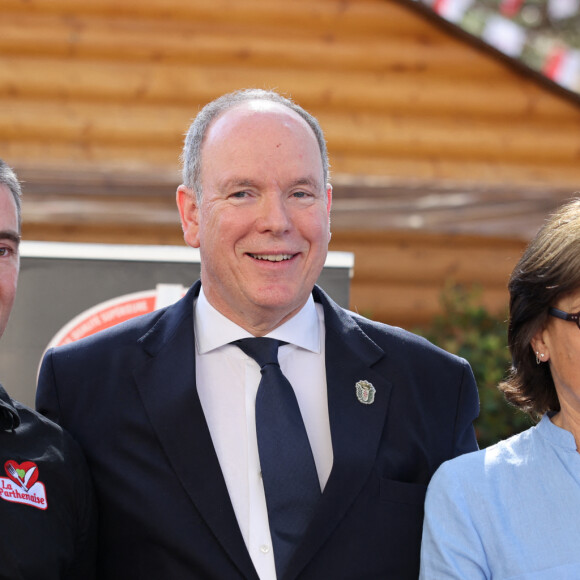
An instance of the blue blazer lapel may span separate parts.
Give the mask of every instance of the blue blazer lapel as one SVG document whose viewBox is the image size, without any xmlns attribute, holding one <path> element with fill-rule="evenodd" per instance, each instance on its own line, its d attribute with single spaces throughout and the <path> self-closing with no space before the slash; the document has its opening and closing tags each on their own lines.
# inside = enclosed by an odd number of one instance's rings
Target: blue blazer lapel
<svg viewBox="0 0 580 580">
<path fill-rule="evenodd" d="M 326 367 L 329 413 L 334 460 L 331 473 L 312 523 L 292 562 L 285 578 L 294 578 L 320 548 L 339 523 L 367 481 L 375 464 L 378 448 L 386 418 L 391 389 L 390 382 L 373 370 L 373 366 L 386 355 L 384 351 L 366 335 L 347 313 L 332 301 L 316 286 L 313 293 L 316 301 L 322 303 L 324 308 L 326 332 Z M 364 404 L 357 399 L 356 383 L 362 380 L 372 383 L 376 391 L 373 404 Z"/>
<path fill-rule="evenodd" d="M 164 451 L 175 473 L 197 509 L 229 556 L 236 564 L 245 578 L 258 578 L 255 571 L 240 531 L 197 393 L 195 381 L 195 344 L 193 328 L 193 302 L 199 292 L 200 284 L 198 281 L 181 301 L 168 308 L 152 329 L 139 340 L 149 359 L 133 373 L 146 411 Z"/>
</svg>

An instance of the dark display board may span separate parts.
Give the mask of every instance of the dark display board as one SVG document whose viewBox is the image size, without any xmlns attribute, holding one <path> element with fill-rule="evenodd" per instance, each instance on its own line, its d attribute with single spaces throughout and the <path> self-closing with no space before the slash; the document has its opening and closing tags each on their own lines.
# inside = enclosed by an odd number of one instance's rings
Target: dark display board
<svg viewBox="0 0 580 580">
<path fill-rule="evenodd" d="M 51 342 L 68 334 L 69 339 L 75 335 L 75 319 L 77 333 L 83 333 L 99 319 L 111 320 L 122 311 L 126 314 L 133 304 L 136 315 L 145 307 L 145 298 L 123 306 L 120 298 L 137 293 L 137 298 L 158 294 L 157 307 L 174 300 L 200 276 L 199 250 L 186 247 L 56 243 L 52 242 L 23 242 L 21 246 L 21 267 L 17 297 L 8 326 L 0 343 L 0 381 L 12 397 L 33 407 L 38 368 L 43 352 Z M 348 307 L 350 284 L 354 262 L 352 253 L 330 252 L 318 283 L 341 305 Z"/>
</svg>

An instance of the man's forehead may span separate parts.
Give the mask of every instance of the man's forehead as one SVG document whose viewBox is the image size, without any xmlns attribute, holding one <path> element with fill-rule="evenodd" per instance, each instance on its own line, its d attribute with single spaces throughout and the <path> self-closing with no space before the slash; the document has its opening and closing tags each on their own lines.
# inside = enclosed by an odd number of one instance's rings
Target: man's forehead
<svg viewBox="0 0 580 580">
<path fill-rule="evenodd" d="M 16 202 L 13 195 L 11 190 L 10 190 L 6 184 L 0 183 L 0 198 L 1 196 L 3 202 L 7 201 L 12 203 L 10 204 L 14 206 L 16 212 Z"/>
<path fill-rule="evenodd" d="M 212 122 L 208 130 L 209 133 L 225 128 L 232 128 L 236 125 L 263 120 L 271 120 L 272 122 L 284 124 L 293 121 L 298 123 L 304 127 L 315 138 L 312 130 L 303 118 L 294 111 L 281 103 L 264 100 L 249 100 L 235 105 L 225 111 Z"/>
<path fill-rule="evenodd" d="M 19 237 L 19 228 L 16 202 L 10 189 L 4 184 L 0 184 L 0 236 L 4 239 L 10 238 L 16 241 Z"/>
</svg>

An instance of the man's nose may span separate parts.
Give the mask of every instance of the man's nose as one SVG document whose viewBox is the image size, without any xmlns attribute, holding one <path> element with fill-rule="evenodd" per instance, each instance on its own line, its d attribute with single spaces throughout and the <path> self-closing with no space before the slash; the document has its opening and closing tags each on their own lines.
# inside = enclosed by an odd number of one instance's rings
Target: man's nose
<svg viewBox="0 0 580 580">
<path fill-rule="evenodd" d="M 280 191 L 272 191 L 262 197 L 260 205 L 260 213 L 258 221 L 258 226 L 261 231 L 270 231 L 277 234 L 283 233 L 289 229 L 291 225 L 291 221 L 287 201 Z"/>
</svg>

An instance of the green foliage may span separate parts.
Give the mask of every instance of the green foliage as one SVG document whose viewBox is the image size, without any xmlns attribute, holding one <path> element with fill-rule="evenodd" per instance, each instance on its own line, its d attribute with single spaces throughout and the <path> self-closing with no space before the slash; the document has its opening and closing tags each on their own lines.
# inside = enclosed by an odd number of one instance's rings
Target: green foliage
<svg viewBox="0 0 580 580">
<path fill-rule="evenodd" d="M 527 415 L 507 404 L 497 386 L 507 373 L 510 363 L 510 357 L 507 345 L 507 316 L 502 318 L 491 315 L 480 303 L 481 290 L 475 287 L 470 289 L 448 282 L 441 296 L 443 313 L 436 317 L 429 328 L 415 331 L 442 348 L 468 360 L 473 370 L 478 386 L 481 406 L 480 415 L 475 424 L 476 433 L 480 447 L 484 448 L 523 430 L 531 426 L 531 421 Z"/>
</svg>

